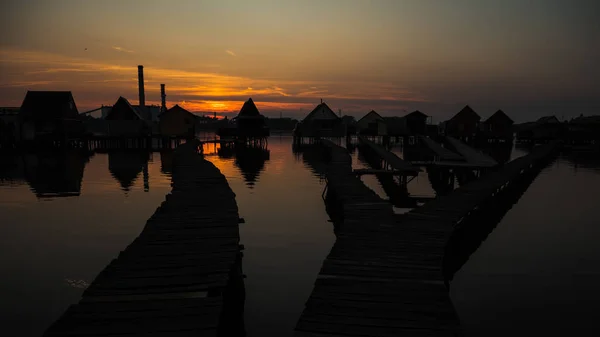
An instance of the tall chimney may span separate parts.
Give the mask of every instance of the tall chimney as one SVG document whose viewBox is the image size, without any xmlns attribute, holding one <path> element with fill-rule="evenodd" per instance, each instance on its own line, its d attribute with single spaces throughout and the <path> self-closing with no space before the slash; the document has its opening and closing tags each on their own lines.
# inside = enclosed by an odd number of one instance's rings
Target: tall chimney
<svg viewBox="0 0 600 337">
<path fill-rule="evenodd" d="M 144 108 L 145 104 L 145 95 L 144 84 L 143 69 L 143 65 L 138 65 L 138 77 L 139 97 L 139 106 Z"/>
<path fill-rule="evenodd" d="M 166 111 L 166 97 L 165 88 L 165 84 L 161 84 L 161 111 L 164 112 Z"/>
</svg>

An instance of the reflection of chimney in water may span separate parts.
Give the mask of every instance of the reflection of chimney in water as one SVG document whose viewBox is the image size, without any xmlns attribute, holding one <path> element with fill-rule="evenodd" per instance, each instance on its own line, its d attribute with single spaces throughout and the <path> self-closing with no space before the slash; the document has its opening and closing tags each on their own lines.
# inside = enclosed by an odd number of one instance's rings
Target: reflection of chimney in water
<svg viewBox="0 0 600 337">
<path fill-rule="evenodd" d="M 165 84 L 161 84 L 161 112 L 165 112 L 166 110 L 166 97 L 165 88 Z"/>
<path fill-rule="evenodd" d="M 139 97 L 139 106 L 144 108 L 145 104 L 145 97 L 144 82 L 143 69 L 143 65 L 138 65 L 138 77 Z"/>
</svg>

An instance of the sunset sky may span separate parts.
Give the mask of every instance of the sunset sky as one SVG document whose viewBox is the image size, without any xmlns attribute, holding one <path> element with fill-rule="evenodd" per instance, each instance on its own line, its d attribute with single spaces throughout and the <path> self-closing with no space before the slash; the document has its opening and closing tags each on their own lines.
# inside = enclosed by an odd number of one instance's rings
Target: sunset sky
<svg viewBox="0 0 600 337">
<path fill-rule="evenodd" d="M 581 114 L 600 114 L 600 37 L 600 1 L 592 0 L 455 0 L 451 1 L 353 0 L 162 0 L 111 0 L 93 1 L 71 0 L 7 0 L 0 5 L 0 106 L 20 106 L 27 90 L 72 90 L 80 112 L 113 103 L 122 95 L 137 105 L 137 64 L 145 65 L 146 102 L 160 104 L 160 83 L 166 83 L 168 106 L 179 104 L 195 112 L 236 113 L 248 97 L 252 97 L 264 115 L 301 118 L 323 99 L 336 111 L 359 117 L 373 109 L 384 115 L 401 115 L 418 108 L 433 117 L 434 122 L 445 120 L 468 103 L 485 118 L 501 108 L 517 121 L 524 121 L 550 114 L 567 117 Z"/>
</svg>

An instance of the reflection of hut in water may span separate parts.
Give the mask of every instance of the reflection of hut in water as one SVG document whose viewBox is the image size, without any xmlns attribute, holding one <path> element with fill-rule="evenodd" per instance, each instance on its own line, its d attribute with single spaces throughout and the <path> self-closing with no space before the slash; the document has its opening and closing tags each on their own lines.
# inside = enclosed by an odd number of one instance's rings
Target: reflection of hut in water
<svg viewBox="0 0 600 337">
<path fill-rule="evenodd" d="M 161 172 L 168 175 L 172 174 L 172 170 L 173 158 L 174 151 L 171 149 L 164 149 L 160 151 L 161 165 Z"/>
<path fill-rule="evenodd" d="M 264 147 L 242 146 L 235 147 L 235 164 L 240 170 L 248 187 L 253 188 L 261 172 L 264 168 L 266 161 L 270 159 L 270 151 Z"/>
<path fill-rule="evenodd" d="M 235 157 L 235 147 L 233 146 L 221 146 L 217 151 L 217 156 L 218 154 L 219 158 L 228 159 Z"/>
<path fill-rule="evenodd" d="M 81 151 L 74 150 L 72 151 L 52 151 L 41 153 L 32 153 L 23 155 L 24 171 L 26 179 L 32 190 L 38 198 L 53 197 L 76 196 L 80 195 L 81 187 L 85 165 L 89 160 L 89 156 Z"/>
<path fill-rule="evenodd" d="M 302 161 L 311 171 L 315 175 L 321 178 L 324 178 L 327 172 L 329 159 L 327 152 L 324 147 L 303 147 L 301 151 L 297 152 L 302 156 Z"/>
<path fill-rule="evenodd" d="M 109 170 L 111 174 L 119 183 L 123 191 L 129 191 L 142 171 L 144 172 L 144 185 L 145 189 L 148 189 L 148 167 L 149 153 L 145 152 L 125 152 L 121 151 L 119 152 L 109 152 L 108 154 Z"/>
</svg>

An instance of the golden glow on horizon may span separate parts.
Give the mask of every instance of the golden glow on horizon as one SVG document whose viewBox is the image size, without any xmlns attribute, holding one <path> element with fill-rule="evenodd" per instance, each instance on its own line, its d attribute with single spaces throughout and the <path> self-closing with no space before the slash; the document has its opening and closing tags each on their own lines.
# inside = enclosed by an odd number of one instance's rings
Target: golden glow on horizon
<svg viewBox="0 0 600 337">
<path fill-rule="evenodd" d="M 159 93 L 161 83 L 166 83 L 168 105 L 180 104 L 190 111 L 210 112 L 214 111 L 228 113 L 238 112 L 245 100 L 252 97 L 261 111 L 309 111 L 322 99 L 378 100 L 424 102 L 425 98 L 410 91 L 390 84 L 380 83 L 338 83 L 331 81 L 302 81 L 253 78 L 215 73 L 156 67 L 145 65 L 144 73 L 147 104 L 160 104 Z M 15 69 L 0 81 L 0 88 L 20 88 L 24 90 L 69 90 L 73 91 L 78 107 L 82 111 L 104 105 L 113 104 L 119 96 L 125 96 L 134 104 L 137 100 L 137 65 L 127 66 L 98 61 L 91 58 L 71 57 L 51 53 L 8 49 L 2 49 L 0 53 L 0 65 Z M 23 97 L 10 97 L 8 101 L 0 103 L 6 105 L 14 105 L 22 101 Z M 127 53 L 133 52 L 119 47 L 112 48 Z"/>
</svg>

